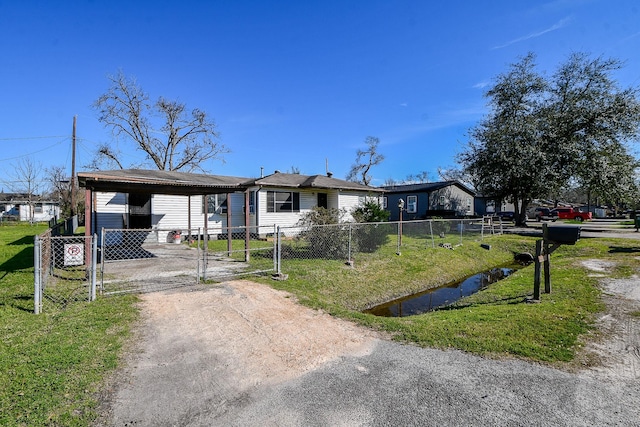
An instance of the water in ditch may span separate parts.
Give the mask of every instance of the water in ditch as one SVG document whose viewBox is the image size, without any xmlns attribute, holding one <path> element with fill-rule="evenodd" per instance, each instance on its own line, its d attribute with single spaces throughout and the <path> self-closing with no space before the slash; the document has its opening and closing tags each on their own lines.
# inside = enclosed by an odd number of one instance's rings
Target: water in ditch
<svg viewBox="0 0 640 427">
<path fill-rule="evenodd" d="M 512 266 L 494 268 L 488 271 L 476 274 L 460 281 L 440 287 L 431 289 L 381 304 L 365 311 L 367 313 L 378 316 L 391 317 L 402 317 L 420 314 L 451 304 L 464 297 L 471 295 L 508 276 L 521 266 Z"/>
</svg>

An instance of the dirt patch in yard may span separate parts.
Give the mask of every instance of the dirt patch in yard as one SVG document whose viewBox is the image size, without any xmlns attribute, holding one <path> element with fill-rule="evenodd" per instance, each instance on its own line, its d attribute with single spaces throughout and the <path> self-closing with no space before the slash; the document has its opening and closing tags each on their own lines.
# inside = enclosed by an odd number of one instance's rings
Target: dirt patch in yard
<svg viewBox="0 0 640 427">
<path fill-rule="evenodd" d="M 615 267 L 615 263 L 596 259 L 584 261 L 583 265 L 593 272 L 595 277 L 602 277 L 601 282 L 603 297 L 606 309 L 596 321 L 596 331 L 588 337 L 589 340 L 576 359 L 581 365 L 589 366 L 594 374 L 619 379 L 640 379 L 640 278 L 636 275 L 623 279 L 614 279 L 606 277 L 609 270 Z"/>
<path fill-rule="evenodd" d="M 207 348 L 215 348 L 220 364 L 237 373 L 251 372 L 251 386 L 261 383 L 286 380 L 309 371 L 343 354 L 366 354 L 370 349 L 376 333 L 330 315 L 298 305 L 290 294 L 251 281 L 231 281 L 205 291 L 186 293 L 181 291 L 174 294 L 158 293 L 142 296 L 145 308 L 162 334 L 188 335 L 195 341 Z"/>
</svg>

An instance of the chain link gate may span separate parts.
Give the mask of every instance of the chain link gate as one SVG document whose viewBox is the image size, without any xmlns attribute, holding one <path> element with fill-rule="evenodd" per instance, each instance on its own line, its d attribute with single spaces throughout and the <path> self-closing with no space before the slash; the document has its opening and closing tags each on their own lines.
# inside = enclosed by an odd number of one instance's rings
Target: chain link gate
<svg viewBox="0 0 640 427">
<path fill-rule="evenodd" d="M 197 229 L 184 232 L 185 229 L 103 229 L 99 245 L 101 265 L 100 278 L 100 293 L 111 294 L 127 292 L 149 292 L 197 284 L 203 281 L 218 281 L 251 274 L 259 274 L 274 270 L 274 226 L 270 227 L 251 227 L 246 240 L 245 227 L 223 228 L 212 230 Z M 232 239 L 227 239 L 230 232 Z M 247 241 L 249 246 L 245 248 Z"/>
<path fill-rule="evenodd" d="M 50 230 L 34 238 L 34 313 L 40 314 L 47 303 L 63 308 L 69 303 L 79 301 L 93 301 L 96 297 L 97 251 L 97 236 L 53 236 Z"/>
<path fill-rule="evenodd" d="M 204 267 L 202 276 L 204 280 L 222 280 L 243 275 L 258 275 L 276 271 L 277 254 L 276 226 L 254 226 L 247 228 L 243 226 L 229 228 L 225 227 L 216 232 L 211 231 L 204 233 L 202 245 L 208 249 L 203 252 Z"/>
</svg>

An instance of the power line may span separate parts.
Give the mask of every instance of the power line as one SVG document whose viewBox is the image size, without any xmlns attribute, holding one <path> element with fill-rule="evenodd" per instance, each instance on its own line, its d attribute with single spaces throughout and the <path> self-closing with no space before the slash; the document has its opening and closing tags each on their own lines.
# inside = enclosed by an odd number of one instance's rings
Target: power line
<svg viewBox="0 0 640 427">
<path fill-rule="evenodd" d="M 57 136 L 56 138 L 66 138 L 63 140 L 61 140 L 51 145 L 36 151 L 29 153 L 22 154 L 18 156 L 7 158 L 0 159 L 0 161 L 6 161 L 13 160 L 30 156 L 34 154 L 42 152 L 61 144 L 61 143 L 65 142 L 70 137 L 66 136 Z M 53 138 L 55 137 L 37 137 L 35 138 L 12 138 L 0 139 L 0 141 L 19 140 L 25 140 L 41 138 Z"/>
<path fill-rule="evenodd" d="M 59 138 L 68 137 L 68 135 L 61 135 L 63 136 L 57 135 L 53 135 L 55 136 L 43 136 L 29 137 L 9 138 L 0 138 L 0 141 L 22 140 L 41 139 L 46 139 Z"/>
</svg>

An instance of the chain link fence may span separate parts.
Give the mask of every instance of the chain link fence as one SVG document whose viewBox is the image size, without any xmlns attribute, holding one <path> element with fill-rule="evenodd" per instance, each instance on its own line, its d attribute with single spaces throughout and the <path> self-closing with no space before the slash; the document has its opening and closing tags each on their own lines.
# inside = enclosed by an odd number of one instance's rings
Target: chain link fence
<svg viewBox="0 0 640 427">
<path fill-rule="evenodd" d="M 283 227 L 243 227 L 189 230 L 184 232 L 180 229 L 103 229 L 100 236 L 53 236 L 50 230 L 35 238 L 35 309 L 37 314 L 48 302 L 62 306 L 74 301 L 92 301 L 98 294 L 114 294 L 128 292 L 149 292 L 249 275 L 272 273 L 281 277 L 287 260 L 302 259 L 319 259 L 342 260 L 351 264 L 356 254 L 381 252 L 386 256 L 400 255 L 403 251 L 422 250 L 439 246 L 452 248 L 468 240 L 481 241 L 487 234 L 502 233 L 502 223 L 490 217 L 478 219 L 438 220 L 368 223 L 346 223 L 326 225 Z"/>
<path fill-rule="evenodd" d="M 50 230 L 34 238 L 34 310 L 37 315 L 49 304 L 63 308 L 69 303 L 79 301 L 91 301 L 95 299 L 96 293 L 97 240 L 96 236 L 53 236 Z"/>
<path fill-rule="evenodd" d="M 326 225 L 278 227 L 278 250 L 277 273 L 282 274 L 283 263 L 290 259 L 321 259 L 344 260 L 349 264 L 358 253 L 372 253 L 378 251 L 387 251 L 390 255 L 399 255 L 404 251 L 416 250 L 439 247 L 452 248 L 469 240 L 480 241 L 487 235 L 502 233 L 502 224 L 499 219 L 488 217 L 473 219 L 437 220 L 367 223 L 346 223 Z M 390 247 L 396 250 L 391 252 Z"/>
</svg>

